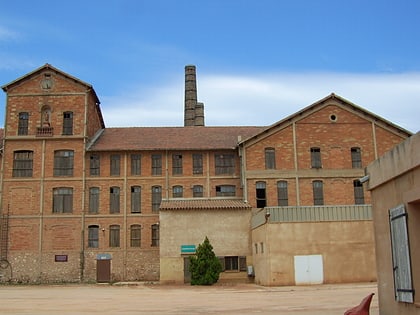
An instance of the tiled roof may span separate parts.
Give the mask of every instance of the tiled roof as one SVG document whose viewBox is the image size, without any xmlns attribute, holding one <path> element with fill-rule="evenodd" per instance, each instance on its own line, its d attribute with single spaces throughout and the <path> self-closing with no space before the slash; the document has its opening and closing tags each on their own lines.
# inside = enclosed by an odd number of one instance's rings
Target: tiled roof
<svg viewBox="0 0 420 315">
<path fill-rule="evenodd" d="M 92 145 L 90 145 L 89 150 L 94 151 L 141 150 L 169 150 L 173 149 L 186 150 L 193 149 L 197 150 L 212 149 L 232 149 L 236 147 L 238 142 L 250 137 L 265 129 L 262 127 L 249 126 L 243 127 L 215 127 L 193 126 L 191 127 L 138 127 L 116 128 L 105 128 L 103 132 Z"/>
<path fill-rule="evenodd" d="M 200 199 L 167 199 L 161 201 L 160 210 L 204 210 L 239 209 L 250 209 L 251 207 L 249 204 L 241 200 L 235 199 Z"/>
</svg>

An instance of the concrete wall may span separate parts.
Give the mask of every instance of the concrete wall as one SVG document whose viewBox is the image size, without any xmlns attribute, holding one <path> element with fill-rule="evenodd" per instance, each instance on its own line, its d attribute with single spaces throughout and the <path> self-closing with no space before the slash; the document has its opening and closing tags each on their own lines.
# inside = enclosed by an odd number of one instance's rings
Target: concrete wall
<svg viewBox="0 0 420 315">
<path fill-rule="evenodd" d="M 184 283 L 184 270 L 183 261 L 184 257 L 181 253 L 181 245 L 198 245 L 202 243 L 207 235 L 212 246 L 216 256 L 247 256 L 247 265 L 252 264 L 250 244 L 250 221 L 251 209 L 245 209 L 228 210 L 218 209 L 210 209 L 208 210 L 183 210 L 161 211 L 160 216 L 160 229 L 161 233 L 160 254 L 160 280 L 164 283 Z M 225 272 L 220 276 L 220 280 L 227 280 L 231 279 L 236 280 L 247 281 L 247 272 Z"/>
<path fill-rule="evenodd" d="M 370 177 L 367 187 L 371 190 L 375 233 L 376 256 L 378 275 L 378 289 L 380 313 L 384 315 L 420 314 L 420 297 L 419 293 L 420 287 L 420 245 L 420 134 L 417 133 L 368 166 L 366 172 Z M 408 233 L 410 249 L 413 286 L 415 291 L 414 298 L 414 304 L 398 302 L 395 300 L 389 217 L 388 210 L 402 204 L 405 206 L 407 211 Z"/>
<path fill-rule="evenodd" d="M 323 269 L 323 283 L 369 282 L 376 280 L 375 258 L 373 232 L 373 221 L 343 221 L 341 222 L 317 222 L 295 223 L 268 223 L 260 226 L 252 231 L 252 243 L 255 271 L 255 282 L 264 285 L 295 285 L 295 273 L 294 256 L 322 255 Z"/>
</svg>

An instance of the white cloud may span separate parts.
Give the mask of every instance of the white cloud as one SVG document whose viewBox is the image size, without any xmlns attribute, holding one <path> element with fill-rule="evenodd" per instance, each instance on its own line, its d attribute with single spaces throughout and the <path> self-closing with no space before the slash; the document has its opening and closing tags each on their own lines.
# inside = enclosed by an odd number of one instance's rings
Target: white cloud
<svg viewBox="0 0 420 315">
<path fill-rule="evenodd" d="M 198 100 L 205 103 L 205 115 L 206 125 L 255 125 L 262 126 L 269 125 L 292 114 L 332 93 L 337 94 L 377 115 L 413 132 L 420 131 L 418 120 L 420 116 L 420 73 L 392 74 L 371 74 L 319 73 L 280 73 L 274 74 L 247 76 L 214 76 L 199 75 L 197 79 L 198 95 Z M 161 87 L 150 89 L 141 88 L 123 95 L 106 97 L 102 99 L 104 119 L 107 126 L 183 126 L 183 102 L 184 92 L 183 82 L 173 82 Z"/>
</svg>

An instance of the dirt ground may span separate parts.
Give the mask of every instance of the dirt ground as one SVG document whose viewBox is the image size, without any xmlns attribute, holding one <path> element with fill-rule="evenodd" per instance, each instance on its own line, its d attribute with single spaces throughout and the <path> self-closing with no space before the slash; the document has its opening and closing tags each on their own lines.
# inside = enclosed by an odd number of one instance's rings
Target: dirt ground
<svg viewBox="0 0 420 315">
<path fill-rule="evenodd" d="M 348 309 L 359 304 L 364 297 L 371 293 L 375 293 L 370 310 L 370 315 L 378 315 L 377 283 L 361 284 L 327 285 L 288 287 L 266 287 L 250 284 L 204 286 L 172 286 L 155 284 L 133 283 L 124 283 L 111 285 L 106 284 L 88 285 L 34 285 L 0 286 L 0 314 L 24 314 L 39 315 L 58 314 L 62 315 L 75 314 L 122 314 L 126 315 L 137 314 L 147 314 L 151 315 L 160 314 L 221 314 L 228 315 L 232 314 L 251 315 L 259 314 L 264 315 L 284 314 L 307 315 L 321 315 L 343 314 Z"/>
</svg>

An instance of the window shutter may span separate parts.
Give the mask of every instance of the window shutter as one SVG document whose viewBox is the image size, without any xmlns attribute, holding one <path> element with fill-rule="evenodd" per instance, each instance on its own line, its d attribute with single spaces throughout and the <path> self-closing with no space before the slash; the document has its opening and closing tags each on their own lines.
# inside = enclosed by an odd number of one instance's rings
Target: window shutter
<svg viewBox="0 0 420 315">
<path fill-rule="evenodd" d="M 389 210 L 390 220 L 390 228 L 393 266 L 394 280 L 395 297 L 397 301 L 404 302 L 413 303 L 413 295 L 414 291 L 412 285 L 410 258 L 409 244 L 407 226 L 407 213 L 403 204 L 399 206 Z"/>
</svg>

